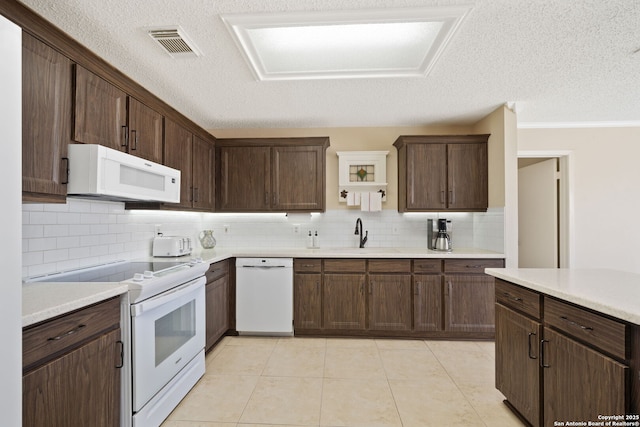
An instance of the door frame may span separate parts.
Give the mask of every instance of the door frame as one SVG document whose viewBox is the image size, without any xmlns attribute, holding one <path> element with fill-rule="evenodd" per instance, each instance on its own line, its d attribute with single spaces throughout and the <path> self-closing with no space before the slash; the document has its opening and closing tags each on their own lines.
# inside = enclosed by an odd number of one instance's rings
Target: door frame
<svg viewBox="0 0 640 427">
<path fill-rule="evenodd" d="M 573 152 L 566 150 L 521 150 L 517 151 L 517 158 L 557 158 L 559 163 L 560 173 L 560 179 L 558 203 L 559 215 L 559 246 L 558 250 L 559 254 L 559 268 L 570 268 L 574 263 L 575 252 L 574 249 L 574 223 L 573 218 L 574 204 L 573 178 L 572 180 L 573 168 Z"/>
</svg>

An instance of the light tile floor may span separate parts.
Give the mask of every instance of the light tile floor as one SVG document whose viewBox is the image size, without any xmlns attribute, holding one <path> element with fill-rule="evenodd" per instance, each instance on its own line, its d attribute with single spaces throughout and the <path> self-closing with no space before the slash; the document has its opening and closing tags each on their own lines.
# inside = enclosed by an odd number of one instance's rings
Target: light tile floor
<svg viewBox="0 0 640 427">
<path fill-rule="evenodd" d="M 367 427 L 489 426 L 494 427 L 522 425 L 502 402 L 503 397 L 494 387 L 494 342 L 355 339 L 225 337 L 207 357 L 206 373 L 161 427 L 282 427 L 307 426 L 340 427 L 362 426 Z"/>
</svg>

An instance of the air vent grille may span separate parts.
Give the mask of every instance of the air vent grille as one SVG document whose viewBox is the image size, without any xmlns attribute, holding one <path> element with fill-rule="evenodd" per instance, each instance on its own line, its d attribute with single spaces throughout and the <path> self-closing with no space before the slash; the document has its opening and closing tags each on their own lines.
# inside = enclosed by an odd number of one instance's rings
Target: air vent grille
<svg viewBox="0 0 640 427">
<path fill-rule="evenodd" d="M 193 42 L 192 43 L 180 27 L 173 27 L 171 28 L 162 28 L 149 30 L 148 33 L 170 56 L 178 58 L 179 57 L 195 57 L 200 56 L 200 53 Z"/>
</svg>

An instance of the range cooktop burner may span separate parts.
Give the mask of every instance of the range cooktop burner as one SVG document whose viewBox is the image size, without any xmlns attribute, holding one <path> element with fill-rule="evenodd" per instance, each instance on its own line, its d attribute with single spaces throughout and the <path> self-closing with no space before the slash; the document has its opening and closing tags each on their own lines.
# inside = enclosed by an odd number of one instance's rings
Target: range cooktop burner
<svg viewBox="0 0 640 427">
<path fill-rule="evenodd" d="M 36 281 L 57 282 L 119 282 L 133 278 L 136 273 L 142 274 L 146 271 L 151 271 L 156 272 L 180 265 L 186 264 L 184 261 L 154 261 L 150 262 L 122 262 L 87 268 L 32 278 L 26 282 Z"/>
</svg>

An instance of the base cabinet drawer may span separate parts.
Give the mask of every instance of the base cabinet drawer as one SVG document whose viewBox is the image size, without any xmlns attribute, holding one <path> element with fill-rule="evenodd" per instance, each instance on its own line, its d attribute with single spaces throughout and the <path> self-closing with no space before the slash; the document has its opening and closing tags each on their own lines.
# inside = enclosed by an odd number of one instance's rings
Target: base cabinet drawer
<svg viewBox="0 0 640 427">
<path fill-rule="evenodd" d="M 545 296 L 544 305 L 544 318 L 546 323 L 579 340 L 621 359 L 626 359 L 626 344 L 627 326 L 623 323 L 567 303 Z"/>
</svg>

